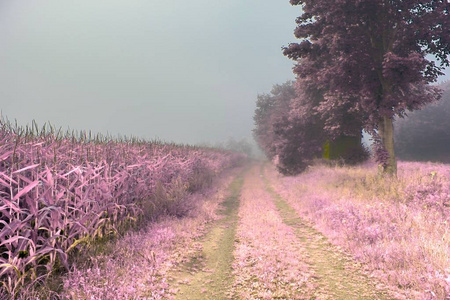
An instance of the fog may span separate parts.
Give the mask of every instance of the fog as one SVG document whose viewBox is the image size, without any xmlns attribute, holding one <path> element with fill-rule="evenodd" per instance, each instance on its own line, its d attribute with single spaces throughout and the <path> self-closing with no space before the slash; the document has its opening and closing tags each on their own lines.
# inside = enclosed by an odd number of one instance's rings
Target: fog
<svg viewBox="0 0 450 300">
<path fill-rule="evenodd" d="M 215 143 L 231 137 L 238 139 L 251 136 L 252 118 L 257 94 L 270 91 L 272 85 L 294 78 L 291 69 L 293 63 L 282 55 L 280 47 L 294 41 L 295 18 L 300 14 L 299 8 L 290 6 L 288 1 L 233 0 L 223 1 L 199 0 L 188 1 L 174 0 L 79 0 L 75 1 L 59 0 L 28 1 L 24 0 L 0 0 L 0 107 L 3 116 L 22 124 L 30 123 L 34 119 L 41 125 L 48 121 L 58 127 L 114 134 L 131 135 L 149 139 L 155 138 L 183 143 Z"/>
<path fill-rule="evenodd" d="M 138 136 L 148 139 L 159 139 L 184 143 L 218 142 L 231 138 L 251 137 L 252 119 L 257 93 L 269 92 L 273 84 L 293 79 L 290 61 L 282 55 L 281 47 L 293 41 L 294 19 L 300 14 L 299 9 L 289 5 L 289 1 L 230 0 L 226 1 L 197 0 L 189 1 L 171 0 L 80 0 L 74 1 L 58 0 L 50 1 L 0 0 L 0 106 L 3 116 L 22 124 L 30 123 L 34 119 L 40 124 L 49 121 L 58 127 L 90 130 L 97 132 Z"/>
</svg>

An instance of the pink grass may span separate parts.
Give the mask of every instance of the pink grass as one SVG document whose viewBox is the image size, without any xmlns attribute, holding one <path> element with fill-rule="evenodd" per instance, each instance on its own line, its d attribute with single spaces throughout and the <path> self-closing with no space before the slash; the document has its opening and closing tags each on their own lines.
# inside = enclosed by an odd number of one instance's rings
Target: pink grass
<svg viewBox="0 0 450 300">
<path fill-rule="evenodd" d="M 371 163 L 356 168 L 315 166 L 297 177 L 280 177 L 272 167 L 266 169 L 266 173 L 274 183 L 274 188 L 280 194 L 294 207 L 299 214 L 310 221 L 319 230 L 331 239 L 333 243 L 342 247 L 352 254 L 355 258 L 365 263 L 371 273 L 390 285 L 391 289 L 400 289 L 407 293 L 408 299 L 446 299 L 450 294 L 450 234 L 449 230 L 450 214 L 450 165 L 400 162 L 398 179 L 387 178 L 383 179 L 377 177 L 377 167 Z"/>
<path fill-rule="evenodd" d="M 171 299 L 175 291 L 169 287 L 168 271 L 186 259 L 190 246 L 197 237 L 202 234 L 205 224 L 218 218 L 216 212 L 218 205 L 224 198 L 225 194 L 223 188 L 227 186 L 233 177 L 228 174 L 218 182 L 213 187 L 189 196 L 189 200 L 195 204 L 195 209 L 191 210 L 186 218 L 167 217 L 156 223 L 152 223 L 147 227 L 138 232 L 130 232 L 113 246 L 112 254 L 94 258 L 98 263 L 87 269 L 75 269 L 68 273 L 64 281 L 65 290 L 63 295 L 75 299 Z"/>
<path fill-rule="evenodd" d="M 304 294 L 307 289 L 306 286 L 311 273 L 304 261 L 305 250 L 296 243 L 297 239 L 291 227 L 284 224 L 276 209 L 274 202 L 269 193 L 264 189 L 264 183 L 259 176 L 257 168 L 253 168 L 247 177 L 241 196 L 241 204 L 239 212 L 240 220 L 238 224 L 237 237 L 238 242 L 235 251 L 234 273 L 235 277 L 234 289 L 240 299 L 272 299 L 276 298 L 289 299 L 294 299 L 297 295 Z"/>
</svg>

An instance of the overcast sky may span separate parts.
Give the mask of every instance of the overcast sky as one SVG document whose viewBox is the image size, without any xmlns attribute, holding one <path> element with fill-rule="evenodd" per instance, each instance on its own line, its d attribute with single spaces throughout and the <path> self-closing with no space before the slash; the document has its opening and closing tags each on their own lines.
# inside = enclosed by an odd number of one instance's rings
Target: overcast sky
<svg viewBox="0 0 450 300">
<path fill-rule="evenodd" d="M 225 1 L 205 0 L 79 0 L 75 1 L 61 0 L 30 1 L 22 0 L 0 0 L 0 107 L 3 115 L 22 124 L 30 123 L 34 118 L 40 125 L 47 121 L 64 128 L 85 129 L 106 133 L 133 135 L 150 139 L 157 137 L 164 140 L 190 143 L 223 141 L 229 137 L 239 138 L 251 135 L 253 113 L 257 94 L 269 91 L 273 84 L 293 79 L 292 62 L 282 55 L 281 47 L 293 41 L 294 20 L 300 13 L 298 8 L 290 6 L 288 0 L 229 0 Z"/>
<path fill-rule="evenodd" d="M 83 129 L 106 133 L 132 135 L 150 139 L 156 138 L 184 143 L 217 142 L 232 138 L 251 137 L 252 119 L 257 94 L 270 91 L 272 85 L 294 78 L 291 68 L 293 63 L 282 55 L 280 47 L 294 41 L 295 18 L 300 14 L 299 8 L 290 6 L 288 0 L 189 0 L 42 0 L 38 1 L 16 0 L 0 0 L 0 108 L 3 115 L 22 124 L 30 123 L 34 119 L 41 125 L 47 121 L 64 128 Z"/>
</svg>

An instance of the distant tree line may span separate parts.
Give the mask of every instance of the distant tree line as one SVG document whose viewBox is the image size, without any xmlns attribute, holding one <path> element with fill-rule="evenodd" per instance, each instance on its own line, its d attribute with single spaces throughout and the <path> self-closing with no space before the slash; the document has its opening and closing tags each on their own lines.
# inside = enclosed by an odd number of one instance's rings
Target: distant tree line
<svg viewBox="0 0 450 300">
<path fill-rule="evenodd" d="M 253 147 L 249 141 L 245 138 L 242 138 L 238 140 L 232 137 L 230 137 L 222 147 L 228 150 L 232 151 L 246 154 L 248 157 L 252 157 L 253 153 Z"/>
<path fill-rule="evenodd" d="M 406 1 L 370 0 L 348 1 L 320 0 L 290 0 L 291 4 L 302 6 L 302 13 L 296 20 L 298 26 L 294 33 L 301 43 L 293 43 L 284 48 L 284 55 L 295 61 L 294 73 L 296 78 L 294 99 L 288 100 L 273 101 L 263 95 L 258 98 L 258 107 L 255 114 L 255 137 L 266 153 L 277 160 L 280 171 L 293 174 L 303 170 L 311 158 L 321 151 L 324 140 L 334 141 L 341 136 L 357 136 L 363 129 L 372 135 L 375 156 L 384 174 L 396 175 L 397 167 L 395 154 L 393 121 L 397 117 L 402 117 L 409 111 L 421 109 L 426 105 L 440 99 L 442 91 L 429 83 L 435 82 L 444 68 L 449 66 L 450 44 L 450 3 L 446 0 L 412 0 Z M 285 95 L 274 91 L 270 97 L 281 98 Z M 269 120 L 271 125 L 262 125 L 263 120 Z M 277 110 L 273 115 L 267 113 L 271 109 Z M 261 132 L 267 131 L 267 141 Z"/>
<path fill-rule="evenodd" d="M 254 118 L 255 123 L 254 136 L 258 144 L 269 159 L 273 160 L 281 173 L 288 175 L 293 175 L 303 171 L 315 158 L 338 159 L 348 164 L 355 164 L 363 161 L 369 157 L 369 152 L 361 145 L 361 129 L 362 123 L 356 119 L 356 115 L 342 109 L 339 128 L 328 128 L 326 119 L 317 112 L 322 96 L 319 92 L 307 89 L 306 85 L 299 81 L 295 82 L 289 81 L 280 85 L 274 85 L 270 94 L 262 94 L 258 96 Z"/>
<path fill-rule="evenodd" d="M 399 158 L 404 160 L 425 161 L 430 161 L 450 163 L 450 81 L 439 86 L 444 90 L 442 98 L 439 102 L 429 105 L 422 110 L 416 111 L 409 114 L 404 118 L 396 119 L 395 126 L 396 152 Z"/>
</svg>

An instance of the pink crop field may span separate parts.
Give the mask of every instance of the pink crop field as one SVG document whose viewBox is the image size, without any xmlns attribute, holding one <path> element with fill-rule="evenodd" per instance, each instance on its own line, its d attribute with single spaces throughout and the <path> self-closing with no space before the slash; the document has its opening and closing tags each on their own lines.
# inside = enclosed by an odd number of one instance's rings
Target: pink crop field
<svg viewBox="0 0 450 300">
<path fill-rule="evenodd" d="M 370 273 L 389 286 L 391 290 L 407 294 L 399 299 L 447 299 L 450 294 L 450 233 L 449 229 L 450 215 L 450 165 L 445 164 L 410 162 L 399 162 L 398 178 L 377 176 L 377 165 L 370 163 L 356 167 L 332 167 L 321 165 L 311 167 L 303 174 L 293 177 L 280 177 L 273 168 L 266 168 L 266 173 L 274 183 L 274 189 L 295 208 L 298 214 L 307 220 L 332 241 L 335 245 L 339 246 L 365 265 Z"/>
<path fill-rule="evenodd" d="M 85 133 L 75 134 L 62 134 L 47 126 L 39 130 L 37 126 L 18 128 L 1 121 L 0 129 L 0 295 L 17 295 L 24 289 L 44 281 L 54 270 L 69 269 L 72 255 L 82 252 L 84 246 L 97 239 L 111 236 L 143 220 L 151 220 L 165 214 L 182 216 L 185 208 L 177 196 L 181 192 L 191 192 L 206 186 L 213 176 L 225 169 L 239 163 L 244 157 L 239 154 L 213 149 L 128 139 L 114 140 L 100 136 L 93 137 Z"/>
</svg>

